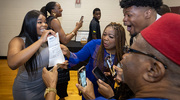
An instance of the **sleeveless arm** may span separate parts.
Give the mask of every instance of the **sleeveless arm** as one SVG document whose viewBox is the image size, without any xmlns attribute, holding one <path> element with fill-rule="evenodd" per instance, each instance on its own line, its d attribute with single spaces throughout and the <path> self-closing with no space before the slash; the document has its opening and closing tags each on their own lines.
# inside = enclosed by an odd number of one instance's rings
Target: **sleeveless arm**
<svg viewBox="0 0 180 100">
<path fill-rule="evenodd" d="M 47 30 L 43 31 L 43 32 L 40 39 L 35 42 L 26 48 L 25 49 L 25 45 L 24 40 L 19 37 L 16 37 L 11 40 L 8 46 L 8 48 L 7 61 L 10 68 L 14 70 L 18 68 L 20 66 L 26 63 L 37 51 L 41 45 L 43 43 L 47 41 L 48 34 L 51 32 L 53 36 L 54 35 L 55 37 L 55 32 L 54 32 L 51 30 Z"/>
<path fill-rule="evenodd" d="M 20 38 L 18 37 L 16 37 L 12 39 L 9 44 L 8 49 L 7 59 L 9 67 L 14 70 L 18 68 L 20 66 L 27 62 L 35 53 L 38 50 L 42 43 L 42 41 L 40 40 L 37 41 L 28 47 L 26 49 L 25 46 L 24 41 Z"/>
<path fill-rule="evenodd" d="M 54 31 L 59 33 L 59 36 L 60 40 L 63 44 L 67 44 L 75 35 L 74 34 L 70 34 L 66 35 L 63 29 L 59 20 L 55 18 L 51 21 L 51 27 Z M 72 32 L 77 33 L 77 32 L 82 25 L 82 22 L 80 27 L 80 24 L 76 25 L 76 26 Z"/>
</svg>

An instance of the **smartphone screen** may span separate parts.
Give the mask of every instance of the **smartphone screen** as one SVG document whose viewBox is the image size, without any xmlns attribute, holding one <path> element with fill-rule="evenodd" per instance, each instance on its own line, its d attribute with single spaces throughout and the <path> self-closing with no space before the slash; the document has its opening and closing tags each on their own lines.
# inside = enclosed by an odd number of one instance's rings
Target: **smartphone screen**
<svg viewBox="0 0 180 100">
<path fill-rule="evenodd" d="M 81 86 L 85 87 L 87 85 L 86 82 L 86 71 L 84 70 L 79 73 L 80 76 L 79 81 L 81 82 Z"/>
<path fill-rule="evenodd" d="M 86 69 L 84 65 L 83 67 L 81 67 L 78 71 L 78 79 L 80 85 L 81 83 L 81 86 L 85 87 L 87 85 L 86 78 Z"/>
<path fill-rule="evenodd" d="M 110 81 L 109 80 L 103 73 L 99 68 L 100 67 L 95 67 L 92 71 L 94 75 L 97 79 L 100 79 L 105 82 L 109 84 L 110 84 Z"/>
</svg>

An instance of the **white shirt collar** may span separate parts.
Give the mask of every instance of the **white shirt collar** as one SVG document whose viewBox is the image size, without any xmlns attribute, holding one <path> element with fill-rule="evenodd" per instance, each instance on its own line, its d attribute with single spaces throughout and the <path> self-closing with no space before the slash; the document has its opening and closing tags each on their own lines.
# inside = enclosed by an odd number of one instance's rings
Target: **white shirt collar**
<svg viewBox="0 0 180 100">
<path fill-rule="evenodd" d="M 157 15 L 156 21 L 162 16 L 158 14 Z"/>
</svg>

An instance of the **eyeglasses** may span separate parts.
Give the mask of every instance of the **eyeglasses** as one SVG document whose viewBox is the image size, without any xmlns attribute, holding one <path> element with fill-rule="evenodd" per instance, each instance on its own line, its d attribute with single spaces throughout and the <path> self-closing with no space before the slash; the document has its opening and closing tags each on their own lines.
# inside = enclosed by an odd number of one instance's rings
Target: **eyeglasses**
<svg viewBox="0 0 180 100">
<path fill-rule="evenodd" d="M 128 53 L 131 52 L 141 54 L 152 58 L 160 62 L 164 65 L 165 69 L 167 69 L 167 66 L 158 59 L 156 59 L 158 58 L 153 55 L 145 53 L 142 52 L 134 49 L 132 49 L 127 46 L 125 46 L 124 49 L 124 53 Z"/>
</svg>

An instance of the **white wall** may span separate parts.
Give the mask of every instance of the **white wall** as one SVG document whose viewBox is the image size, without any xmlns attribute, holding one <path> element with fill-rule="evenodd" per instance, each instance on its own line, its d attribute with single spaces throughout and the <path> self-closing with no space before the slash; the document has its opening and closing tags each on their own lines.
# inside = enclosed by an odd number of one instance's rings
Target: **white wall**
<svg viewBox="0 0 180 100">
<path fill-rule="evenodd" d="M 55 0 L 53 1 L 59 2 L 61 6 L 63 9 L 63 15 L 60 19 L 62 26 L 65 32 L 68 33 L 72 31 L 75 26 L 75 22 L 79 21 L 81 15 L 84 15 L 84 21 L 83 26 L 80 30 L 88 30 L 89 28 L 89 24 L 92 18 L 92 12 L 94 8 L 99 7 L 101 10 L 102 16 L 100 22 L 101 30 L 102 32 L 104 28 L 108 23 L 113 22 L 118 22 L 122 24 L 123 15 L 122 10 L 119 5 L 119 0 L 81 0 L 81 5 L 79 6 L 75 5 L 75 0 Z M 0 18 L 0 48 L 1 48 L 0 52 L 0 56 L 7 56 L 7 50 L 9 41 L 13 38 L 13 37 L 18 35 L 21 29 L 23 19 L 26 13 L 31 10 L 34 9 L 38 10 L 47 3 L 52 0 L 1 0 L 0 3 L 0 13 L 1 11 Z M 180 0 L 164 0 L 164 3 L 171 6 L 179 6 L 180 4 Z M 126 32 L 128 41 L 129 41 L 129 34 L 130 33 Z"/>
<path fill-rule="evenodd" d="M 180 0 L 163 0 L 163 3 L 166 4 L 171 7 L 174 6 L 180 6 Z"/>
</svg>

